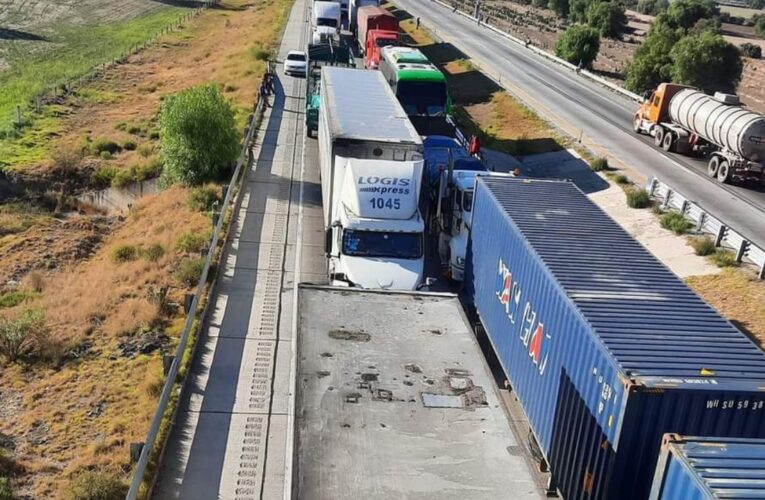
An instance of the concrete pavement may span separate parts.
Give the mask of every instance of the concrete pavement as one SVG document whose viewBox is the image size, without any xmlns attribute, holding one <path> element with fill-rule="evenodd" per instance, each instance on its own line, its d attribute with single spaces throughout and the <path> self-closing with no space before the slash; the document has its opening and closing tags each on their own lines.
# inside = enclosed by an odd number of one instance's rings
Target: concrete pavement
<svg viewBox="0 0 765 500">
<path fill-rule="evenodd" d="M 234 216 L 231 236 L 225 250 L 219 283 L 212 298 L 214 307 L 208 324 L 203 328 L 185 396 L 180 403 L 177 420 L 170 437 L 153 496 L 158 499 L 282 499 L 284 494 L 285 456 L 288 404 L 291 384 L 293 295 L 296 281 L 322 282 L 325 278 L 320 194 L 317 201 L 318 170 L 315 148 L 306 155 L 303 119 L 305 80 L 283 76 L 279 64 L 277 91 L 262 121 L 254 149 L 255 160 L 244 181 L 241 205 Z M 298 0 L 293 7 L 277 59 L 282 61 L 287 51 L 305 47 L 307 6 L 305 0 Z"/>
<path fill-rule="evenodd" d="M 760 246 L 765 246 L 765 218 L 762 211 L 765 206 L 765 193 L 762 188 L 723 186 L 705 176 L 705 163 L 674 154 L 667 154 L 653 146 L 650 137 L 634 135 L 631 128 L 631 121 L 636 105 L 630 101 L 534 53 L 463 16 L 428 0 L 394 0 L 396 4 L 413 16 L 421 18 L 421 22 L 446 42 L 450 43 L 479 65 L 486 73 L 548 120 L 575 138 L 581 136 L 584 143 L 600 153 L 617 159 L 637 173 L 636 177 L 648 177 L 655 175 L 701 205 Z"/>
</svg>

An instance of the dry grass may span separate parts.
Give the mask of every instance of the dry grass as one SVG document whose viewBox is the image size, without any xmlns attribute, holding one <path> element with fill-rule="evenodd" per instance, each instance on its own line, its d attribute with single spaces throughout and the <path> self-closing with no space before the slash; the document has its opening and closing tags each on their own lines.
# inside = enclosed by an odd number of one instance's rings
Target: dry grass
<svg viewBox="0 0 765 500">
<path fill-rule="evenodd" d="M 732 269 L 725 269 L 719 274 L 715 275 L 692 277 L 687 280 L 690 286 L 722 314 L 748 333 L 761 348 L 765 349 L 765 309 L 761 306 L 765 298 L 765 282 L 757 280 L 751 274 L 744 270 Z"/>
</svg>

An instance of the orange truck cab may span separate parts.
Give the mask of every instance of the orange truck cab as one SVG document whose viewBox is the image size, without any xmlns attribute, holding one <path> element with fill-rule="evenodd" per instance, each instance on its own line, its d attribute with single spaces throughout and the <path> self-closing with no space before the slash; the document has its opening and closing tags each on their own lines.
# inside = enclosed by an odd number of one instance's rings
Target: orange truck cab
<svg viewBox="0 0 765 500">
<path fill-rule="evenodd" d="M 639 126 L 641 121 L 652 125 L 670 121 L 668 114 L 669 102 L 674 95 L 681 90 L 690 87 L 668 83 L 661 83 L 642 104 L 635 114 L 635 120 L 634 124 L 636 133 L 639 131 Z"/>
<path fill-rule="evenodd" d="M 399 46 L 398 32 L 386 30 L 370 30 L 367 36 L 364 57 L 365 68 L 370 69 L 378 69 L 381 55 L 380 50 L 386 46 Z"/>
</svg>

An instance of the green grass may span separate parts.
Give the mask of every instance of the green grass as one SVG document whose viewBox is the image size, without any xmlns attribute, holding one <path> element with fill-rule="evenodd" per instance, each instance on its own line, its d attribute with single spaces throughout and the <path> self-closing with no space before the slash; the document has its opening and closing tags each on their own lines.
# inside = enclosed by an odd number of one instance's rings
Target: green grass
<svg viewBox="0 0 765 500">
<path fill-rule="evenodd" d="M 687 233 L 694 225 L 682 215 L 676 212 L 667 212 L 660 216 L 660 224 L 662 227 L 671 231 L 677 235 L 681 235 Z"/>
<path fill-rule="evenodd" d="M 701 256 L 707 256 L 712 254 L 717 251 L 713 240 L 708 236 L 704 236 L 702 237 L 693 239 L 690 244 L 694 250 L 695 254 Z"/>
<path fill-rule="evenodd" d="M 40 294 L 36 292 L 27 290 L 14 290 L 0 295 L 0 308 L 14 307 L 22 303 L 38 298 Z"/>
<path fill-rule="evenodd" d="M 719 267 L 723 268 L 728 267 L 738 267 L 740 264 L 736 261 L 736 257 L 732 252 L 722 249 L 718 249 L 717 251 L 709 256 L 710 260 L 714 263 Z"/>
<path fill-rule="evenodd" d="M 648 192 L 644 189 L 628 189 L 626 193 L 626 197 L 627 205 L 631 208 L 640 209 L 645 208 L 649 206 L 651 201 Z"/>
<path fill-rule="evenodd" d="M 165 27 L 177 21 L 188 9 L 168 7 L 162 10 L 128 20 L 105 24 L 61 27 L 50 38 L 51 49 L 27 53 L 20 51 L 11 51 L 8 60 L 10 67 L 0 73 L 0 138 L 12 130 L 16 105 L 22 106 L 22 114 L 28 117 L 31 113 L 30 103 L 36 95 L 52 86 L 88 73 L 94 66 L 118 57 L 135 45 L 144 42 Z M 39 135 L 32 133 L 37 126 L 36 122 L 31 130 L 24 130 L 25 141 L 34 143 L 34 147 L 10 147 L 2 143 L 9 141 L 16 142 L 14 138 L 0 139 L 0 158 L 6 167 L 41 159 L 46 151 Z M 108 99 L 112 96 L 93 93 L 86 93 L 85 98 L 95 100 Z M 44 129 L 49 130 L 55 125 L 49 123 Z"/>
</svg>

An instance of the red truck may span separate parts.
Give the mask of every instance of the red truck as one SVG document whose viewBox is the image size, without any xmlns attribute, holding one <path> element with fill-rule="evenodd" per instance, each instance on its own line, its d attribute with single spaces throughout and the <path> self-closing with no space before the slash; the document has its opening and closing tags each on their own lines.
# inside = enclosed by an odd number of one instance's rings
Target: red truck
<svg viewBox="0 0 765 500">
<path fill-rule="evenodd" d="M 389 45 L 398 46 L 399 44 L 398 31 L 376 30 L 369 30 L 366 40 L 366 46 L 364 50 L 365 55 L 364 60 L 365 68 L 370 69 L 377 69 L 379 65 L 381 54 L 381 48 Z"/>
<path fill-rule="evenodd" d="M 398 21 L 396 17 L 388 11 L 378 6 L 365 6 L 358 9 L 357 14 L 357 32 L 359 47 L 365 54 L 365 65 L 369 66 L 367 62 L 368 58 L 367 50 L 369 49 L 368 39 L 373 31 L 387 32 L 386 37 L 384 37 L 380 34 L 377 35 L 379 42 L 375 42 L 372 52 L 377 52 L 377 59 L 379 62 L 379 50 L 378 43 L 383 43 L 383 46 L 392 44 L 386 42 L 395 40 L 395 44 L 398 44 Z"/>
</svg>

